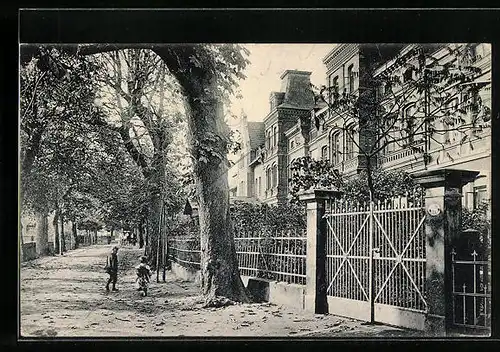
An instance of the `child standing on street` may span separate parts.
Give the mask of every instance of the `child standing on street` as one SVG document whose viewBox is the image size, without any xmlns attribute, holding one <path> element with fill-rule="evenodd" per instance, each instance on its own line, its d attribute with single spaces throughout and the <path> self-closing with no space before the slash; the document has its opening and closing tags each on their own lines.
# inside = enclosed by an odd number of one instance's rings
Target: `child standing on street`
<svg viewBox="0 0 500 352">
<path fill-rule="evenodd" d="M 141 292 L 142 297 L 147 296 L 147 292 L 150 280 L 150 278 L 152 275 L 151 269 L 147 263 L 147 259 L 144 255 L 140 259 L 140 263 L 136 268 L 137 277 L 136 281 L 138 284 L 138 290 L 143 292 Z"/>
<path fill-rule="evenodd" d="M 105 269 L 108 274 L 109 274 L 109 278 L 107 283 L 106 286 L 106 291 L 109 291 L 109 285 L 112 284 L 112 291 L 118 291 L 118 289 L 116 289 L 116 285 L 118 272 L 118 256 L 117 258 L 118 247 L 114 246 L 111 254 L 107 259 L 107 263 Z"/>
</svg>

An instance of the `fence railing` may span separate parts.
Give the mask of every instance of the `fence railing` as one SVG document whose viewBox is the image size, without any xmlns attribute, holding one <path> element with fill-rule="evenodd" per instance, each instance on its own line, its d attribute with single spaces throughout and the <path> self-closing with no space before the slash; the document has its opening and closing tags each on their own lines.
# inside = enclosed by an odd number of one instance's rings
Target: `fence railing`
<svg viewBox="0 0 500 352">
<path fill-rule="evenodd" d="M 290 283 L 305 285 L 306 271 L 306 235 L 304 230 L 288 230 L 286 231 L 277 231 L 273 233 L 267 233 L 259 231 L 240 231 L 236 233 L 235 238 L 236 251 L 241 275 L 261 278 Z M 168 248 L 169 258 L 174 262 L 186 267 L 198 270 L 201 263 L 199 238 L 172 237 L 168 241 Z"/>
<path fill-rule="evenodd" d="M 241 275 L 263 278 L 284 282 L 305 285 L 306 273 L 306 236 L 305 231 L 297 230 L 289 230 L 287 231 L 277 231 L 273 233 L 268 233 L 249 231 L 243 231 L 236 233 L 235 242 L 239 265 Z"/>
<path fill-rule="evenodd" d="M 195 237 L 182 237 L 178 238 L 174 237 L 168 239 L 168 256 L 170 260 L 181 265 L 182 266 L 191 268 L 196 270 L 200 269 L 201 259 L 200 242 L 199 238 Z"/>
</svg>

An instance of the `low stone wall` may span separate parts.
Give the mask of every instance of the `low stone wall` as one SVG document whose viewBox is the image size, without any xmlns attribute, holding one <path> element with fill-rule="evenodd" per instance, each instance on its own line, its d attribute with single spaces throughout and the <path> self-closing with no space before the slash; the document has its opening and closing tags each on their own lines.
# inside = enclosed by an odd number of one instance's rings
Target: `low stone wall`
<svg viewBox="0 0 500 352">
<path fill-rule="evenodd" d="M 278 304 L 300 309 L 305 309 L 305 285 L 289 284 L 284 282 L 280 282 L 257 278 L 242 276 L 242 281 L 257 301 L 264 302 L 270 302 L 276 304 Z"/>
<path fill-rule="evenodd" d="M 291 284 L 264 279 L 245 276 L 240 276 L 243 282 L 257 302 L 268 302 L 300 309 L 305 311 L 305 285 Z M 173 262 L 171 264 L 171 270 L 174 275 L 184 280 L 200 282 L 200 271 L 195 269 L 184 267 L 177 263 Z"/>
<path fill-rule="evenodd" d="M 36 243 L 34 242 L 30 242 L 23 245 L 22 246 L 22 257 L 21 257 L 23 262 L 26 261 L 32 260 L 37 258 L 36 247 Z"/>
<path fill-rule="evenodd" d="M 199 270 L 187 268 L 180 265 L 178 263 L 172 262 L 171 265 L 171 270 L 174 275 L 181 279 L 189 281 L 200 282 L 200 274 Z"/>
</svg>

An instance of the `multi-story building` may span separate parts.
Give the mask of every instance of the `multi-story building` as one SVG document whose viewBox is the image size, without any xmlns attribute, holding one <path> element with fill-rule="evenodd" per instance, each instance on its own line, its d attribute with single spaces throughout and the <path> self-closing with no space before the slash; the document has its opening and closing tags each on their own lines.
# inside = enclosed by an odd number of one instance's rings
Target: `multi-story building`
<svg viewBox="0 0 500 352">
<path fill-rule="evenodd" d="M 289 150 L 286 132 L 302 120 L 308 120 L 314 105 L 314 96 L 311 90 L 310 72 L 291 70 L 286 70 L 281 77 L 281 92 L 271 92 L 269 102 L 269 113 L 263 118 L 263 122 L 250 122 L 245 115 L 242 116 L 239 129 L 243 140 L 242 148 L 238 156 L 238 160 L 229 171 L 229 179 L 230 189 L 232 197 L 254 198 L 271 204 L 275 204 L 281 201 L 285 201 L 288 193 L 288 177 L 287 173 L 289 162 Z"/>
<path fill-rule="evenodd" d="M 370 130 L 369 124 L 350 129 L 348 124 L 357 124 L 360 120 L 373 118 L 378 112 L 377 108 L 360 110 L 357 119 L 349 118 L 348 111 L 330 108 L 325 102 L 315 99 L 310 87 L 309 72 L 287 70 L 282 76 L 282 91 L 270 94 L 270 113 L 260 122 L 249 122 L 244 119 L 240 130 L 244 136 L 243 158 L 233 166 L 229 175 L 233 195 L 256 199 L 271 204 L 286 201 L 288 193 L 288 182 L 290 175 L 290 166 L 295 159 L 308 155 L 315 159 L 328 159 L 342 173 L 347 176 L 354 175 L 366 167 L 366 156 L 360 150 L 381 143 L 377 138 L 377 132 Z M 468 142 L 463 144 L 462 135 L 450 127 L 436 126 L 449 131 L 427 141 L 426 149 L 429 157 L 427 161 L 412 148 L 402 148 L 391 142 L 369 161 L 387 170 L 404 170 L 411 173 L 425 169 L 444 168 L 459 168 L 480 171 L 478 178 L 464 188 L 464 202 L 469 208 L 490 197 L 491 127 L 486 121 L 467 131 Z M 392 86 L 391 90 L 396 97 L 404 91 L 405 80 L 414 73 L 407 69 L 415 64 L 414 45 L 396 45 L 342 44 L 334 47 L 323 60 L 327 70 L 325 87 L 333 87 L 341 94 L 353 94 L 362 98 L 376 100 L 386 89 L 379 78 L 388 73 L 393 77 L 400 77 L 400 87 Z M 462 49 L 469 51 L 469 62 L 480 68 L 481 72 L 471 84 L 478 84 L 482 109 L 491 108 L 491 47 L 487 44 L 460 44 Z M 442 65 L 456 59 L 449 49 L 454 49 L 454 45 L 439 44 L 426 47 L 428 57 L 432 57 Z M 416 102 L 410 96 L 404 98 L 406 106 L 397 113 L 410 114 L 416 107 Z M 463 114 L 464 121 L 470 121 L 477 112 L 470 108 L 455 109 L 454 113 Z M 458 106 L 471 97 L 455 94 L 458 98 L 450 103 Z M 403 134 L 404 127 L 391 131 L 391 138 L 400 138 Z M 328 94 L 326 100 L 332 99 L 332 94 Z M 321 121 L 316 127 L 314 120 Z M 450 85 L 449 90 L 458 88 Z M 349 135 L 347 130 L 354 131 Z"/>
</svg>

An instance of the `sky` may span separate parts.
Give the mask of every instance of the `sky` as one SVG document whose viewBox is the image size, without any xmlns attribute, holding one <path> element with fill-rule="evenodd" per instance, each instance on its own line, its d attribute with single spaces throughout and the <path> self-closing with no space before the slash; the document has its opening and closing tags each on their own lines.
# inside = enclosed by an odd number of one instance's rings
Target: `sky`
<svg viewBox="0 0 500 352">
<path fill-rule="evenodd" d="M 244 46 L 249 49 L 250 53 L 248 58 L 251 63 L 247 65 L 244 73 L 247 77 L 247 79 L 239 81 L 242 99 L 232 99 L 231 111 L 235 114 L 239 116 L 242 110 L 245 112 L 249 121 L 262 121 L 269 111 L 269 96 L 272 91 L 280 91 L 281 83 L 280 75 L 286 70 L 290 69 L 308 71 L 312 72 L 311 77 L 311 81 L 314 85 L 319 86 L 325 83 L 326 68 L 324 66 L 322 60 L 330 50 L 332 50 L 335 44 L 245 44 Z"/>
</svg>

